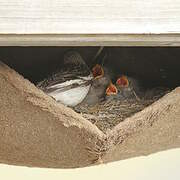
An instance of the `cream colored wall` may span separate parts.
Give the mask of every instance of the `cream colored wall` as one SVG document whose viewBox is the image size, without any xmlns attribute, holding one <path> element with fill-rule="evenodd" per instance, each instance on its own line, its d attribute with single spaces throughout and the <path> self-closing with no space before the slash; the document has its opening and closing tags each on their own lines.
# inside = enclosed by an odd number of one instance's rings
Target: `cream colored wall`
<svg viewBox="0 0 180 180">
<path fill-rule="evenodd" d="M 102 165 L 84 168 L 63 170 L 64 169 L 52 169 L 34 168 L 22 167 L 6 165 L 0 164 L 0 179 L 13 180 L 13 179 L 22 180 L 27 179 L 25 180 L 40 179 L 49 180 L 53 179 L 54 180 L 58 179 L 75 180 L 73 179 L 84 180 L 100 179 L 107 180 L 111 179 L 140 180 L 161 180 L 159 179 L 166 180 L 180 180 L 180 173 L 179 169 L 180 165 L 180 149 L 175 149 L 153 154 L 149 156 L 140 157 L 121 161 Z"/>
</svg>

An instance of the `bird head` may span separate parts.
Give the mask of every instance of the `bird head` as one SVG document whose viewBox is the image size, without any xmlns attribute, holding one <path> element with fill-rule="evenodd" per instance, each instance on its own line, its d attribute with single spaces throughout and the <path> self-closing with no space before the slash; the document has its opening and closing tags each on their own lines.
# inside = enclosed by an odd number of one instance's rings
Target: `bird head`
<svg viewBox="0 0 180 180">
<path fill-rule="evenodd" d="M 104 76 L 104 70 L 101 65 L 97 64 L 92 68 L 92 73 L 95 79 L 96 78 L 100 78 Z"/>
<path fill-rule="evenodd" d="M 127 76 L 122 75 L 122 76 L 117 79 L 116 84 L 118 87 L 123 88 L 127 88 L 129 86 L 129 82 Z"/>
<path fill-rule="evenodd" d="M 118 91 L 115 85 L 111 83 L 110 83 L 106 90 L 106 95 L 110 96 L 111 95 L 115 95 L 119 92 Z"/>
</svg>

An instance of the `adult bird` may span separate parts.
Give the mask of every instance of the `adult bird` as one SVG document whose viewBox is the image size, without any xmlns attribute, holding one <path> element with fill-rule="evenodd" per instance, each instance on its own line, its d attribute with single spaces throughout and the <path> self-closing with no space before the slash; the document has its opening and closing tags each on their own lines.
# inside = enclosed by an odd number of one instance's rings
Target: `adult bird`
<svg viewBox="0 0 180 180">
<path fill-rule="evenodd" d="M 82 102 L 87 95 L 90 89 L 92 82 L 93 78 L 94 78 L 92 73 L 87 65 L 78 52 L 74 51 L 70 51 L 64 54 L 63 65 L 61 69 L 54 73 L 46 79 L 38 83 L 37 86 L 47 94 L 55 99 L 56 101 L 68 106 L 73 107 L 77 105 Z"/>
</svg>

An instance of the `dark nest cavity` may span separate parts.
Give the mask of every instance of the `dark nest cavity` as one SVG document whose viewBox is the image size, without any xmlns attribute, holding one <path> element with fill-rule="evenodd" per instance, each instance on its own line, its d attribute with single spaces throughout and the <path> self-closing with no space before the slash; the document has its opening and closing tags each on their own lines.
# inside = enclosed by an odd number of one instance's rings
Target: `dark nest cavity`
<svg viewBox="0 0 180 180">
<path fill-rule="evenodd" d="M 79 105 L 73 108 L 77 113 L 79 113 L 85 118 L 94 124 L 100 129 L 104 132 L 105 132 L 109 129 L 111 129 L 118 124 L 127 118 L 142 110 L 156 101 L 164 95 L 170 91 L 170 89 L 166 88 L 152 88 L 154 89 L 150 89 L 145 92 L 143 97 L 139 98 L 134 98 L 123 100 L 113 99 L 109 99 L 105 100 L 94 106 L 84 105 L 86 104 Z"/>
<path fill-rule="evenodd" d="M 104 131 L 111 129 L 118 124 L 127 118 L 142 110 L 156 101 L 168 92 L 176 87 L 180 85 L 180 60 L 179 62 L 180 55 L 180 51 L 179 47 L 127 47 L 105 47 L 101 54 L 96 60 L 101 61 L 106 56 L 105 62 L 107 62 L 107 67 L 111 67 L 113 71 L 133 77 L 137 77 L 138 80 L 142 80 L 146 90 L 140 100 L 135 98 L 133 99 L 127 99 L 123 101 L 115 100 L 105 100 L 94 106 L 80 105 L 74 108 L 73 109 L 94 124 L 100 129 Z M 40 81 L 47 77 L 58 68 L 62 68 L 62 60 L 66 51 L 73 50 L 78 51 L 91 69 L 95 64 L 94 60 L 95 54 L 99 51 L 100 47 L 0 47 L 0 60 L 8 65 L 36 85 Z M 156 88 L 158 87 L 169 87 L 167 88 Z"/>
</svg>

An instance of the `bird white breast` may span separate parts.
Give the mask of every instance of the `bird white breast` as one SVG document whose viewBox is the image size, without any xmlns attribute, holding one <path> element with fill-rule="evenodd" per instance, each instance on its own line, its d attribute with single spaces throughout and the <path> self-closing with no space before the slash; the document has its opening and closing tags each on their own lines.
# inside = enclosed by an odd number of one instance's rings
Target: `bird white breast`
<svg viewBox="0 0 180 180">
<path fill-rule="evenodd" d="M 65 105 L 73 107 L 77 105 L 82 102 L 87 95 L 89 91 L 91 85 L 86 85 L 88 86 L 81 86 L 74 88 L 61 92 L 60 93 L 58 89 L 50 93 L 47 94 L 51 96 L 57 101 L 60 102 Z M 69 85 L 73 83 L 77 83 L 80 84 L 85 81 L 84 80 L 76 79 L 78 80 L 73 80 L 67 81 L 63 83 L 52 86 L 50 87 L 63 87 Z"/>
</svg>

